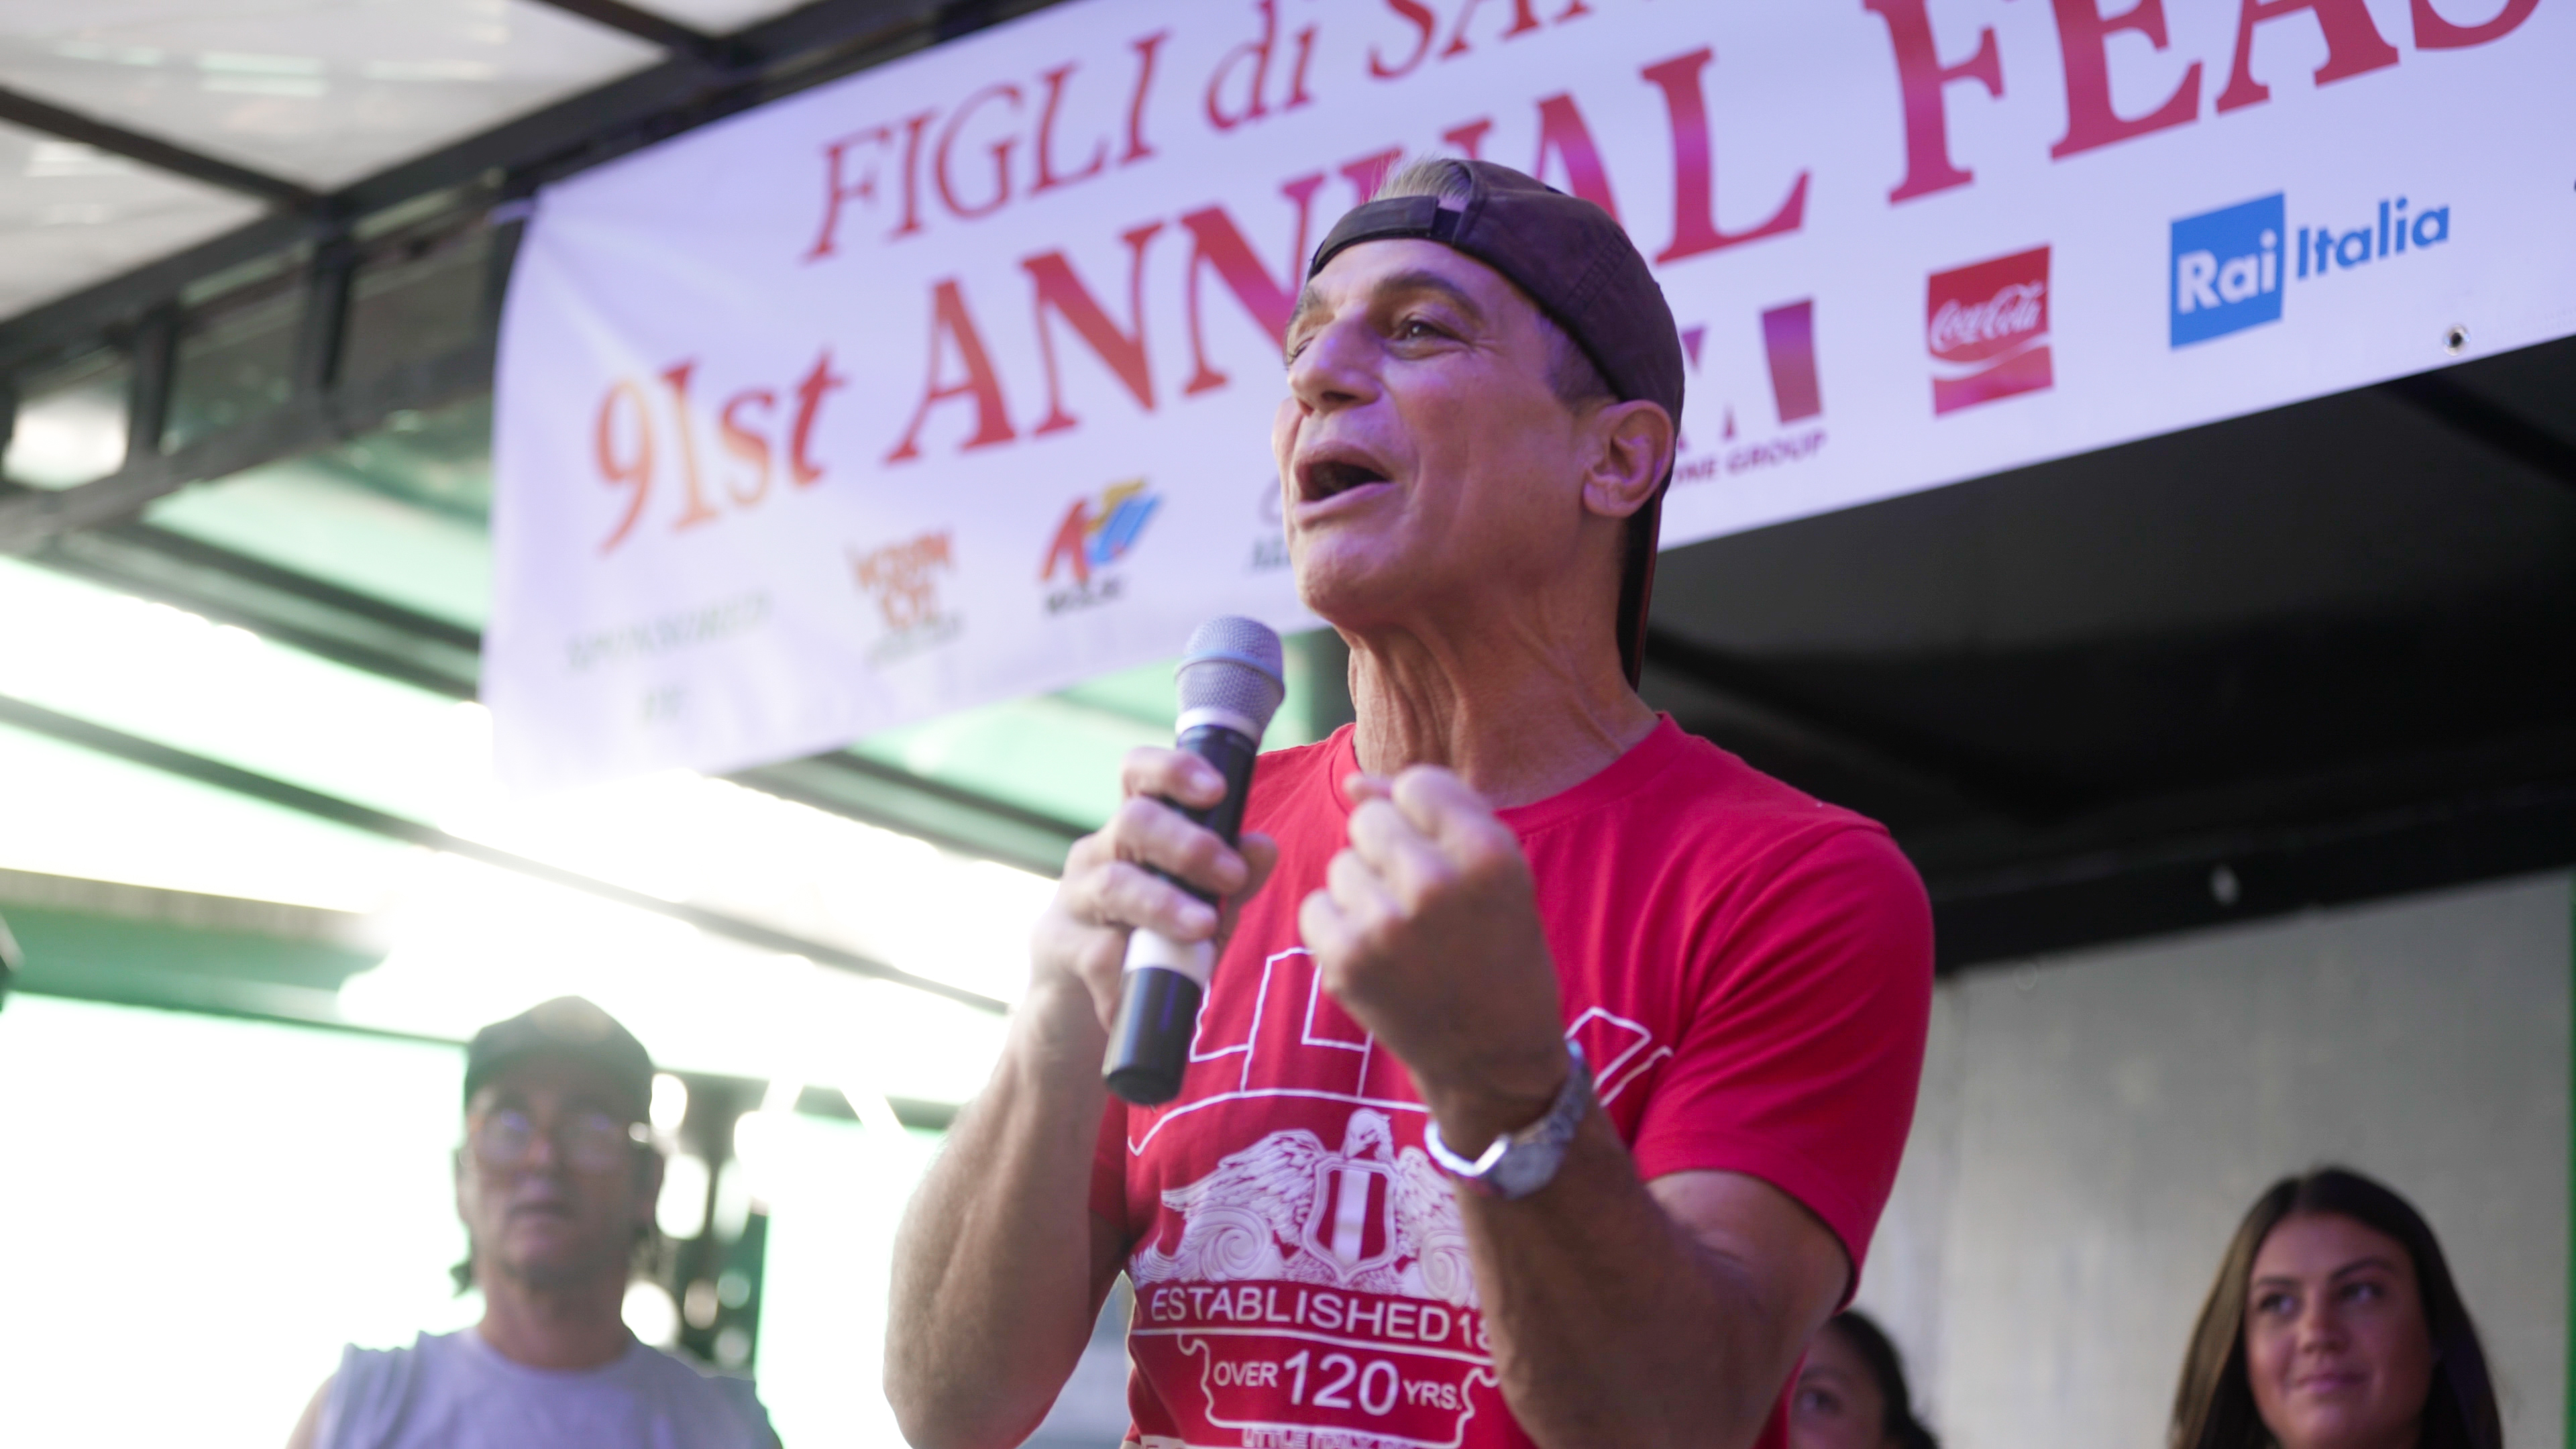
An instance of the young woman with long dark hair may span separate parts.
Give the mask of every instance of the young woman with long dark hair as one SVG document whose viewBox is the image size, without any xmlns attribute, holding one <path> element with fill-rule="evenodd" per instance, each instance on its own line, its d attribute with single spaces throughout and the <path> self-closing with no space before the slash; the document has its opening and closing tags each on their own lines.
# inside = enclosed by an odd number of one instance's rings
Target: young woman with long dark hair
<svg viewBox="0 0 2576 1449">
<path fill-rule="evenodd" d="M 2396 1192 L 2357 1172 L 2331 1167 L 2277 1181 L 2253 1203 L 2228 1249 L 2196 1328 L 2177 1393 L 2170 1444 L 2175 1449 L 2502 1449 L 2500 1420 L 2485 1356 L 2439 1245 L 2422 1216 Z"/>
<path fill-rule="evenodd" d="M 1915 1415 L 1901 1358 L 1893 1343 L 1873 1320 L 1859 1310 L 1848 1310 L 1830 1319 L 1811 1340 L 1791 1398 L 1790 1449 L 1938 1449 L 1938 1441 Z"/>
</svg>

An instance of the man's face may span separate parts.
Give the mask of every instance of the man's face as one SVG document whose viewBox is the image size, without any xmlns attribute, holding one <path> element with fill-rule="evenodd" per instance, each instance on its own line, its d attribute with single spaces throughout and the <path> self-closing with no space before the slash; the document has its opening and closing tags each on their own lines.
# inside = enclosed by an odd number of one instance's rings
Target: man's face
<svg viewBox="0 0 2576 1449">
<path fill-rule="evenodd" d="M 1273 426 L 1287 536 L 1302 598 L 1327 619 L 1350 629 L 1411 622 L 1433 600 L 1450 609 L 1475 609 L 1479 595 L 1562 585 L 1601 523 L 1584 506 L 1587 420 L 1556 397 L 1550 386 L 1553 328 L 1517 288 L 1484 264 L 1432 241 L 1397 239 L 1360 244 L 1340 251 L 1306 288 L 1287 335 L 1289 387 Z"/>
<path fill-rule="evenodd" d="M 457 1208 L 473 1242 L 478 1278 L 498 1273 L 539 1288 L 560 1287 L 611 1276 L 623 1281 L 640 1231 L 651 1219 L 662 1176 L 660 1157 L 632 1137 L 637 1114 L 602 1072 L 577 1063 L 530 1061 L 510 1066 L 479 1088 L 466 1113 L 467 1142 L 456 1157 Z"/>
</svg>

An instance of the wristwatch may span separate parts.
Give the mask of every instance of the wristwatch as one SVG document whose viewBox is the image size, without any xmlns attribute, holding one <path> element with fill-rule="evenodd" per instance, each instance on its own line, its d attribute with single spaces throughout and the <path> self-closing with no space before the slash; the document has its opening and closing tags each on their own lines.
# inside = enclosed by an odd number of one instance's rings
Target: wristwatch
<svg viewBox="0 0 2576 1449">
<path fill-rule="evenodd" d="M 1511 1200 L 1527 1197 L 1545 1187 L 1556 1176 L 1578 1129 L 1595 1104 L 1594 1082 L 1588 1063 L 1578 1043 L 1566 1043 L 1571 1060 L 1568 1078 L 1545 1113 L 1535 1122 L 1515 1132 L 1498 1136 L 1472 1161 L 1452 1151 L 1442 1139 L 1436 1119 L 1425 1127 L 1425 1146 L 1435 1163 L 1450 1175 L 1485 1195 Z"/>
</svg>

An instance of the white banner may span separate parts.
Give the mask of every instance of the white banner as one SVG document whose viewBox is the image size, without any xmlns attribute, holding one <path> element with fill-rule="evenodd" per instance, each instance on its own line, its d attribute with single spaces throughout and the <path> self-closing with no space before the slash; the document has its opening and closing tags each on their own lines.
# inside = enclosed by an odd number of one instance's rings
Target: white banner
<svg viewBox="0 0 2576 1449">
<path fill-rule="evenodd" d="M 504 328 L 497 400 L 496 596 L 483 666 L 505 774 L 532 789 L 677 764 L 716 771 L 832 747 L 889 726 L 1171 655 L 1198 621 L 1223 611 L 1306 625 L 1286 569 L 1267 432 L 1282 390 L 1278 340 L 1312 245 L 1400 154 L 1472 154 L 1522 167 L 1613 210 L 1657 267 L 1693 364 L 1667 547 L 2223 418 L 2576 332 L 2576 5 L 2557 0 L 1837 0 L 1080 0 L 710 126 L 546 189 L 518 256 Z"/>
</svg>

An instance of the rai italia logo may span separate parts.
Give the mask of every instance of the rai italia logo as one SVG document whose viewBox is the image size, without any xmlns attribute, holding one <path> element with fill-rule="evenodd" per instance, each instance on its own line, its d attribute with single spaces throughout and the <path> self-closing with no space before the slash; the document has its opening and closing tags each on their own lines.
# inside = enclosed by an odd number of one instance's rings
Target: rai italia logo
<svg viewBox="0 0 2576 1449">
<path fill-rule="evenodd" d="M 2344 213 L 2356 226 L 2290 225 L 2284 191 L 2177 220 L 2171 223 L 2170 346 L 2179 348 L 2284 319 L 2287 284 L 2308 282 L 2422 254 L 2449 241 L 2453 222 L 2450 204 L 2412 206 L 2405 195 L 2378 198 L 2374 212 Z"/>
<path fill-rule="evenodd" d="M 2171 225 L 2170 346 L 2177 348 L 2282 319 L 2281 244 L 2286 233 L 2284 193 L 2277 194 L 2175 221 Z"/>
<path fill-rule="evenodd" d="M 1043 558 L 1039 577 L 1041 584 L 1056 585 L 1046 594 L 1046 610 L 1052 613 L 1114 601 L 1123 592 L 1121 579 L 1105 570 L 1128 556 L 1163 501 L 1139 478 L 1113 484 L 1096 497 L 1077 497 L 1064 515 Z"/>
</svg>

